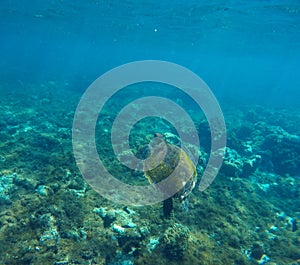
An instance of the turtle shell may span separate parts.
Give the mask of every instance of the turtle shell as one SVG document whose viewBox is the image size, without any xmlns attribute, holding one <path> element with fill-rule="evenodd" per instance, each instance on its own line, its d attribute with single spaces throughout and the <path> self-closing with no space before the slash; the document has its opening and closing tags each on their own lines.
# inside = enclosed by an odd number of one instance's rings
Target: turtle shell
<svg viewBox="0 0 300 265">
<path fill-rule="evenodd" d="M 197 174 L 195 166 L 189 157 L 183 149 L 164 140 L 163 140 L 155 146 L 155 150 L 151 154 L 145 161 L 144 166 L 144 173 L 146 177 L 150 183 L 157 183 L 165 179 L 172 174 L 176 168 L 176 175 L 173 179 L 172 185 L 175 185 L 176 190 L 180 190 L 173 197 L 179 197 L 180 201 L 184 201 L 194 187 L 196 183 L 197 179 Z"/>
</svg>

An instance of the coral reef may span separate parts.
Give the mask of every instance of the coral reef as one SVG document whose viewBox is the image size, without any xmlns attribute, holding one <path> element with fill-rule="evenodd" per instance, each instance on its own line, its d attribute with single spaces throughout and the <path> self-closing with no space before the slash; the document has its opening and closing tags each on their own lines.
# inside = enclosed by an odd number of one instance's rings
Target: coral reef
<svg viewBox="0 0 300 265">
<path fill-rule="evenodd" d="M 189 196 L 188 213 L 178 201 L 174 201 L 174 211 L 170 219 L 162 218 L 162 204 L 140 207 L 117 205 L 104 199 L 91 188 L 80 175 L 73 158 L 71 142 L 71 132 L 73 113 L 80 95 L 64 89 L 65 85 L 53 82 L 42 84 L 28 84 L 28 88 L 17 95 L 1 97 L 0 112 L 0 264 L 49 264 L 54 265 L 89 264 L 122 265 L 157 264 L 186 264 L 209 265 L 244 264 L 291 265 L 300 264 L 300 231 L 299 227 L 300 191 L 300 161 L 299 130 L 300 118 L 298 110 L 275 110 L 253 106 L 238 109 L 229 107 L 224 109 L 228 130 L 228 144 L 223 166 L 216 179 L 206 191 L 200 193 L 196 188 Z M 107 163 L 112 161 L 110 170 L 117 173 L 120 180 L 136 184 L 148 184 L 143 175 L 138 172 L 131 172 L 117 164 L 107 138 L 113 114 L 119 106 L 115 104 L 107 111 L 97 138 L 100 153 L 104 152 Z M 164 136 L 177 145 L 176 132 L 161 120 L 149 128 L 149 121 L 140 122 L 133 132 L 132 147 L 136 151 L 138 146 L 146 143 L 145 134 L 171 132 Z M 193 112 L 195 122 L 201 130 L 201 152 L 197 172 L 200 179 L 209 155 L 209 131 L 200 114 Z M 140 96 L 132 92 L 131 96 Z"/>
<path fill-rule="evenodd" d="M 181 225 L 183 224 L 174 223 L 169 227 L 167 229 L 164 233 L 164 235 L 162 238 L 162 244 L 164 248 L 164 252 L 168 259 L 178 260 L 182 259 L 185 252 L 187 251 L 188 247 L 188 242 L 190 235 L 189 229 L 185 226 Z"/>
</svg>

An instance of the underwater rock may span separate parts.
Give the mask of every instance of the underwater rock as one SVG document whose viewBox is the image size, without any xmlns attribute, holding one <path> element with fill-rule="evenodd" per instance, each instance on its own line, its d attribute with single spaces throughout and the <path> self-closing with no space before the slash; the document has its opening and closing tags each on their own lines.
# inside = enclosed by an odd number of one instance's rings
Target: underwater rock
<svg viewBox="0 0 300 265">
<path fill-rule="evenodd" d="M 31 138 L 29 138 L 31 142 L 30 143 L 31 146 L 35 149 L 43 151 L 46 150 L 53 153 L 55 152 L 59 152 L 61 147 L 61 144 L 59 140 L 54 137 L 50 134 L 44 133 L 40 133 L 40 134 L 33 132 Z"/>
<path fill-rule="evenodd" d="M 190 236 L 190 232 L 188 228 L 178 223 L 175 223 L 167 229 L 164 233 L 164 235 L 161 240 L 162 244 L 164 248 L 164 252 L 167 258 L 171 260 L 180 259 L 182 259 L 185 252 L 188 248 L 188 241 Z"/>
<path fill-rule="evenodd" d="M 19 223 L 14 213 L 10 211 L 3 211 L 5 212 L 0 212 L 0 231 L 5 228 L 15 226 L 13 225 L 18 225 Z"/>
<path fill-rule="evenodd" d="M 104 227 L 108 227 L 112 225 L 112 223 L 116 221 L 121 227 L 126 228 L 133 228 L 137 226 L 134 222 L 133 224 L 132 218 L 135 214 L 135 212 L 127 207 L 126 206 L 127 211 L 123 210 L 108 209 L 105 207 L 102 207 L 98 208 L 94 208 L 93 212 L 98 214 L 102 219 L 104 223 Z"/>
<path fill-rule="evenodd" d="M 0 205 L 11 204 L 10 195 L 12 193 L 14 186 L 14 182 L 17 177 L 18 179 L 18 175 L 9 171 L 4 171 L 0 172 Z"/>
<path fill-rule="evenodd" d="M 14 179 L 14 184 L 18 185 L 18 186 L 30 191 L 33 191 L 36 185 L 36 182 L 32 179 L 29 178 L 29 179 L 19 177 Z"/>
<path fill-rule="evenodd" d="M 107 208 L 102 207 L 100 208 L 96 208 L 92 211 L 95 213 L 96 213 L 102 218 L 103 222 L 105 228 L 110 226 L 116 219 L 116 215 L 115 210 L 107 210 Z"/>
<path fill-rule="evenodd" d="M 7 205 L 12 203 L 9 197 L 9 196 L 6 195 L 2 193 L 0 193 L 0 206 L 3 205 Z"/>
<path fill-rule="evenodd" d="M 259 264 L 262 265 L 269 262 L 270 260 L 270 258 L 266 255 L 264 250 L 262 246 L 258 243 L 254 243 L 251 248 L 248 252 L 248 258 L 256 261 L 258 265 Z"/>
<path fill-rule="evenodd" d="M 106 260 L 105 264 L 108 265 L 134 265 L 133 257 L 132 257 L 121 252 L 118 252 L 115 257 L 107 257 Z"/>
<path fill-rule="evenodd" d="M 248 123 L 250 122 L 242 124 L 237 130 L 236 133 L 237 138 L 242 139 L 240 140 L 245 140 L 251 138 L 252 132 L 253 134 L 254 129 L 252 125 L 252 123 Z"/>
<path fill-rule="evenodd" d="M 249 158 L 240 156 L 237 151 L 228 147 L 226 147 L 223 164 L 221 168 L 221 172 L 228 176 L 233 177 L 247 177 L 254 173 L 260 164 L 261 160 L 262 159 L 260 155 L 251 155 Z"/>
<path fill-rule="evenodd" d="M 287 175 L 288 176 L 286 176 L 282 178 L 278 176 L 276 180 L 277 184 L 277 185 L 273 187 L 276 192 L 282 196 L 280 197 L 287 198 L 295 199 L 299 198 L 300 194 L 300 186 L 296 179 Z"/>
<path fill-rule="evenodd" d="M 122 235 L 125 233 L 125 228 L 119 225 L 115 224 L 112 225 L 112 230 L 117 233 L 117 234 Z"/>
<path fill-rule="evenodd" d="M 252 245 L 250 252 L 250 257 L 257 260 L 260 260 L 263 255 L 264 255 L 264 251 L 260 244 L 256 243 Z"/>
<path fill-rule="evenodd" d="M 263 254 L 261 258 L 258 260 L 258 264 L 262 265 L 269 262 L 271 259 L 265 254 Z"/>
<path fill-rule="evenodd" d="M 57 261 L 53 263 L 55 264 L 53 265 L 67 265 L 70 263 L 67 261 Z"/>
<path fill-rule="evenodd" d="M 246 142 L 242 142 L 243 152 L 244 153 L 247 155 L 252 155 L 253 153 L 253 142 L 251 141 L 244 141 Z"/>
<path fill-rule="evenodd" d="M 39 185 L 36 190 L 37 193 L 42 196 L 47 196 L 52 195 L 54 194 L 53 190 L 49 187 L 45 185 Z"/>
<path fill-rule="evenodd" d="M 6 160 L 6 156 L 4 154 L 0 154 L 0 162 L 5 162 Z"/>
<path fill-rule="evenodd" d="M 226 147 L 223 164 L 221 168 L 221 172 L 228 176 L 233 177 L 239 177 L 242 171 L 243 165 L 242 157 L 238 154 L 238 152 L 233 149 Z"/>
<path fill-rule="evenodd" d="M 262 159 L 260 155 L 256 155 L 252 156 L 248 159 L 243 162 L 243 166 L 241 176 L 243 177 L 247 177 L 254 173 L 258 167 Z"/>
<path fill-rule="evenodd" d="M 134 223 L 132 219 L 136 214 L 135 212 L 127 207 L 125 207 L 122 209 L 109 209 L 105 207 L 101 207 L 99 208 L 94 208 L 93 212 L 97 214 L 102 218 L 104 227 L 110 229 L 113 235 L 112 239 L 118 242 L 119 247 L 121 247 L 124 253 L 128 254 L 132 254 L 139 248 L 142 241 L 141 239 L 148 233 L 144 227 L 140 227 L 135 223 Z"/>
<path fill-rule="evenodd" d="M 260 149 L 260 152 L 265 153 L 268 149 L 268 153 L 263 158 L 263 164 L 272 164 L 274 172 L 279 174 L 283 174 L 298 175 L 300 172 L 300 158 L 299 154 L 300 150 L 300 137 L 297 135 L 291 134 L 287 132 L 279 126 L 271 126 L 264 123 L 260 123 L 256 125 L 260 128 L 256 131 L 256 149 Z"/>
<path fill-rule="evenodd" d="M 152 253 L 153 250 L 156 249 L 160 242 L 159 237 L 150 237 L 149 242 L 146 246 L 147 249 L 149 253 Z"/>
<path fill-rule="evenodd" d="M 288 134 L 286 136 L 285 134 L 285 139 L 289 142 L 296 144 L 299 144 L 300 146 L 300 136 L 296 135 Z"/>
<path fill-rule="evenodd" d="M 296 232 L 298 229 L 298 223 L 296 219 L 292 218 L 291 222 L 292 228 L 292 232 Z"/>
<path fill-rule="evenodd" d="M 56 226 L 56 221 L 54 216 L 49 213 L 47 213 L 38 217 L 38 223 L 40 223 L 43 228 L 45 228 L 42 235 L 39 237 L 39 241 L 41 244 L 41 245 L 49 247 L 55 247 L 57 244 L 60 238 L 59 231 L 58 233 L 58 229 Z"/>
</svg>

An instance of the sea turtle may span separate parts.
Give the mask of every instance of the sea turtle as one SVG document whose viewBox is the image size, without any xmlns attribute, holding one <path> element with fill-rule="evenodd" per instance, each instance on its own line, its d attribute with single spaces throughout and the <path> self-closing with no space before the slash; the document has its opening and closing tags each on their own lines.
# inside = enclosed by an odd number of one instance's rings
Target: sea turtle
<svg viewBox="0 0 300 265">
<path fill-rule="evenodd" d="M 172 197 L 165 200 L 163 206 L 164 214 L 166 217 L 170 216 L 173 206 L 172 198 L 178 198 L 183 203 L 185 202 L 187 197 L 195 186 L 197 179 L 197 174 L 196 167 L 187 154 L 183 149 L 166 140 L 163 135 L 156 133 L 154 139 L 156 140 L 147 146 L 146 153 L 148 157 L 144 161 L 144 174 L 150 183 L 158 183 L 170 176 L 174 171 L 174 176 L 170 185 L 172 185 L 172 190 L 176 189 L 177 192 Z M 160 190 L 164 193 L 166 191 Z M 168 189 L 168 186 L 164 188 Z"/>
</svg>

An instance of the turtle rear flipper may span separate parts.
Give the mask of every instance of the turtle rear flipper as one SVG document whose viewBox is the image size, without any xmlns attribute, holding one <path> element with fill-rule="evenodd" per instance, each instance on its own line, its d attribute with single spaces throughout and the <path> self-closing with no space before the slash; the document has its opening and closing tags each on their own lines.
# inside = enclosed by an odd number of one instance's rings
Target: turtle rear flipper
<svg viewBox="0 0 300 265">
<path fill-rule="evenodd" d="M 173 197 L 169 198 L 163 201 L 163 209 L 164 217 L 169 218 L 171 215 L 171 213 L 173 209 L 173 202 L 172 198 Z"/>
</svg>

